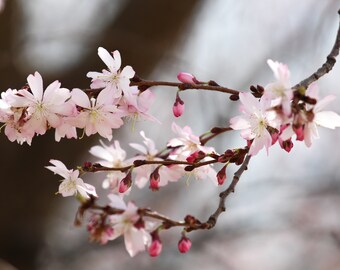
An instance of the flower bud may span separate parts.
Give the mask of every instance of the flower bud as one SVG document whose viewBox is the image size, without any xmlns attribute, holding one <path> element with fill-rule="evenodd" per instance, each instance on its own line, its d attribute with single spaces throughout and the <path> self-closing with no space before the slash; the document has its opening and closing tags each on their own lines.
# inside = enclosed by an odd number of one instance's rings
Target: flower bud
<svg viewBox="0 0 340 270">
<path fill-rule="evenodd" d="M 206 156 L 204 152 L 199 150 L 196 151 L 191 154 L 191 155 L 186 158 L 187 162 L 192 163 L 198 162 L 199 161 L 205 157 Z"/>
<path fill-rule="evenodd" d="M 219 185 L 223 185 L 225 181 L 226 177 L 226 170 L 227 164 L 223 166 L 221 170 L 217 173 L 217 180 Z"/>
<path fill-rule="evenodd" d="M 151 173 L 150 178 L 150 183 L 149 188 L 153 191 L 155 191 L 159 189 L 159 184 L 160 178 L 159 171 L 159 167 L 158 167 Z"/>
<path fill-rule="evenodd" d="M 155 257 L 159 256 L 162 250 L 162 243 L 159 236 L 158 231 L 155 231 L 151 233 L 152 241 L 148 249 L 149 254 L 151 257 Z"/>
<path fill-rule="evenodd" d="M 177 93 L 175 101 L 173 105 L 173 113 L 175 117 L 179 117 L 183 114 L 185 107 L 183 100 L 180 98 L 178 93 Z"/>
<path fill-rule="evenodd" d="M 191 240 L 184 235 L 183 235 L 181 239 L 179 240 L 178 244 L 178 248 L 181 253 L 185 253 L 189 251 L 191 247 L 192 243 Z"/>
<path fill-rule="evenodd" d="M 180 72 L 177 76 L 178 80 L 183 83 L 196 84 L 200 83 L 199 82 L 192 74 L 184 72 Z"/>
<path fill-rule="evenodd" d="M 305 140 L 304 139 L 304 128 L 303 126 L 299 126 L 297 127 L 293 127 L 293 129 L 296 135 L 296 140 L 301 141 Z"/>
<path fill-rule="evenodd" d="M 119 193 L 124 193 L 130 188 L 132 184 L 131 171 L 129 171 L 127 175 L 120 181 L 119 188 Z"/>
<path fill-rule="evenodd" d="M 287 152 L 289 153 L 293 147 L 294 145 L 291 139 L 291 138 L 285 141 L 280 140 L 279 142 L 282 149 L 283 149 Z"/>
</svg>

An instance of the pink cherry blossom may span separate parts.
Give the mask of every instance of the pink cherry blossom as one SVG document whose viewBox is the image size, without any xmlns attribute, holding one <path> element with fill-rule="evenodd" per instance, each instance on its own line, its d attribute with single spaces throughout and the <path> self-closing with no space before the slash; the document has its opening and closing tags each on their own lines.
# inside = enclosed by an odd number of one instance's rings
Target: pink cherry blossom
<svg viewBox="0 0 340 270">
<path fill-rule="evenodd" d="M 121 113 L 113 103 L 114 98 L 113 95 L 113 90 L 109 88 L 106 88 L 99 93 L 97 98 L 93 98 L 89 99 L 85 92 L 77 88 L 72 90 L 72 99 L 76 105 L 82 108 L 80 112 L 77 116 L 73 118 L 73 125 L 79 128 L 84 128 L 86 136 L 89 136 L 98 132 L 101 136 L 106 138 L 110 140 L 112 139 L 112 129 L 121 127 L 120 126 L 124 124 L 121 118 Z"/>
<path fill-rule="evenodd" d="M 93 89 L 97 88 L 101 88 L 113 90 L 113 94 L 114 98 L 120 98 L 123 93 L 128 96 L 129 92 L 130 79 L 134 77 L 135 73 L 131 66 L 124 67 L 122 71 L 120 71 L 121 63 L 121 57 L 119 51 L 114 51 L 113 56 L 105 49 L 99 46 L 98 51 L 99 56 L 109 69 L 107 70 L 103 69 L 102 73 L 98 72 L 88 72 L 86 77 L 92 78 L 92 82 L 90 87 Z"/>
<path fill-rule="evenodd" d="M 121 147 L 118 141 L 116 139 L 113 144 L 109 145 L 104 144 L 100 139 L 100 145 L 94 146 L 88 151 L 93 155 L 101 159 L 95 162 L 102 164 L 102 166 L 109 167 L 119 168 L 124 167 L 130 165 L 131 162 L 125 161 L 126 157 L 126 153 Z M 103 188 L 108 189 L 114 193 L 118 193 L 119 186 L 120 182 L 125 176 L 125 174 L 119 171 L 113 171 L 108 173 L 103 183 Z"/>
<path fill-rule="evenodd" d="M 299 123 L 300 127 L 297 134 L 305 143 L 307 147 L 311 147 L 313 139 L 319 139 L 319 134 L 317 129 L 317 125 L 331 129 L 335 129 L 336 127 L 340 127 L 340 116 L 336 113 L 332 111 L 323 111 L 321 110 L 336 98 L 332 95 L 329 95 L 318 101 L 315 106 L 310 105 L 306 104 L 306 111 L 312 111 L 313 117 L 311 119 L 305 115 L 299 115 L 299 119 L 305 122 Z M 306 95 L 317 100 L 318 100 L 318 87 L 315 82 L 308 87 L 306 91 Z M 297 131 L 293 129 L 292 124 L 282 132 L 281 139 L 283 140 L 287 140 L 293 136 Z M 306 114 L 302 110 L 301 114 Z"/>
<path fill-rule="evenodd" d="M 158 151 L 155 146 L 155 143 L 150 139 L 146 137 L 144 132 L 141 130 L 140 135 L 142 136 L 144 145 L 139 144 L 135 143 L 130 143 L 130 146 L 140 152 L 133 160 L 141 159 L 139 160 L 157 161 L 161 161 L 161 158 L 157 157 Z M 159 187 L 167 185 L 170 182 L 175 182 L 179 180 L 183 174 L 183 169 L 178 166 L 170 166 L 172 167 L 161 166 L 159 169 L 159 181 L 158 183 Z M 146 165 L 135 168 L 134 171 L 136 173 L 135 182 L 139 188 L 143 188 L 147 184 L 150 179 L 151 173 L 155 170 L 158 165 L 154 164 L 149 164 L 151 165 Z"/>
<path fill-rule="evenodd" d="M 116 195 L 110 194 L 109 196 L 110 202 L 111 200 L 110 206 L 116 208 L 124 210 L 122 214 L 111 215 L 109 218 L 111 223 L 113 227 L 113 234 L 110 240 L 113 240 L 122 235 L 124 235 L 124 240 L 126 249 L 131 257 L 135 256 L 138 252 L 146 250 L 146 246 L 149 246 L 151 242 L 151 238 L 150 233 L 147 232 L 145 228 L 138 228 L 134 225 L 140 218 L 138 213 L 138 209 L 134 203 L 130 202 L 126 205 L 124 201 L 120 197 Z M 145 225 L 146 228 L 149 225 Z"/>
<path fill-rule="evenodd" d="M 250 147 L 249 152 L 250 155 L 256 155 L 264 146 L 268 154 L 268 150 L 272 143 L 272 139 L 270 134 L 267 129 L 269 127 L 277 128 L 280 126 L 280 122 L 279 122 L 275 112 L 270 110 L 270 100 L 263 98 L 259 101 L 250 93 L 240 93 L 239 95 L 242 105 L 240 109 L 243 115 L 234 117 L 230 121 L 230 128 L 237 130 L 242 130 L 241 135 L 244 139 L 249 140 L 253 140 Z"/>
<path fill-rule="evenodd" d="M 49 127 L 58 127 L 62 122 L 61 118 L 65 113 L 65 103 L 70 97 L 70 91 L 65 88 L 60 88 L 61 84 L 57 81 L 55 81 L 48 86 L 44 92 L 42 76 L 37 72 L 33 75 L 29 75 L 27 79 L 31 92 L 25 89 L 17 91 L 19 92 L 12 104 L 13 107 L 27 107 L 27 118 L 23 129 L 29 130 L 39 134 L 44 134 Z"/>
<path fill-rule="evenodd" d="M 59 175 L 64 178 L 61 183 L 59 187 L 58 193 L 60 193 L 63 197 L 77 195 L 78 193 L 85 198 L 89 198 L 89 194 L 97 197 L 95 187 L 89 184 L 84 183 L 82 179 L 79 176 L 79 170 L 72 170 L 67 169 L 65 165 L 60 161 L 51 159 L 50 162 L 54 166 L 46 166 L 46 168 Z"/>
<path fill-rule="evenodd" d="M 214 148 L 210 147 L 202 146 L 200 140 L 198 136 L 194 135 L 190 127 L 186 126 L 182 128 L 177 125 L 177 124 L 173 122 L 172 125 L 172 130 L 176 135 L 177 133 L 178 137 L 174 138 L 169 141 L 167 145 L 171 147 L 177 148 L 177 150 L 173 152 L 175 154 L 183 156 L 184 160 L 191 154 L 196 151 L 201 151 L 205 153 L 207 153 L 214 152 Z"/>
<path fill-rule="evenodd" d="M 177 160 L 182 161 L 186 161 L 188 157 L 192 154 L 197 151 L 201 151 L 205 153 L 211 153 L 215 152 L 213 147 L 202 146 L 200 140 L 198 136 L 194 135 L 190 127 L 186 126 L 182 128 L 177 125 L 178 124 L 172 123 L 172 131 L 178 135 L 178 137 L 174 138 L 169 141 L 168 146 L 176 148 L 169 156 L 169 159 Z M 202 166 L 195 169 L 188 174 L 193 176 L 199 180 L 203 179 L 208 178 L 217 186 L 216 179 L 216 173 L 214 169 L 210 165 Z M 201 160 L 206 161 L 211 160 L 210 156 Z M 183 166 L 173 166 L 176 168 L 183 168 Z"/>
<path fill-rule="evenodd" d="M 134 121 L 142 119 L 144 120 L 148 120 L 160 123 L 156 118 L 149 113 L 150 107 L 154 100 L 154 94 L 150 90 L 146 90 L 140 93 L 137 87 L 131 87 L 130 95 L 125 96 L 120 100 L 119 107 L 123 112 L 122 115 L 131 119 Z"/>
<path fill-rule="evenodd" d="M 267 62 L 272 70 L 277 81 L 273 83 L 268 84 L 265 88 L 263 98 L 267 98 L 271 100 L 273 107 L 281 104 L 283 112 L 285 116 L 290 116 L 291 112 L 291 101 L 293 96 L 293 92 L 291 88 L 290 77 L 290 73 L 287 66 L 281 63 L 272 61 L 270 58 Z"/>
</svg>

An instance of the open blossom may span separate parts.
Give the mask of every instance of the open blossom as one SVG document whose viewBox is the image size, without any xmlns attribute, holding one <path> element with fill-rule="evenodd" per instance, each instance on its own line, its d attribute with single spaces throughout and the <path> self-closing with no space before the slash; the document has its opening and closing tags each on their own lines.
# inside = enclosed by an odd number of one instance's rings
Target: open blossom
<svg viewBox="0 0 340 270">
<path fill-rule="evenodd" d="M 65 197 L 67 196 L 71 196 L 79 194 L 85 198 L 89 198 L 89 195 L 97 196 L 95 188 L 91 185 L 83 182 L 83 181 L 79 176 L 79 170 L 72 170 L 67 169 L 65 165 L 60 161 L 51 159 L 50 162 L 53 166 L 46 166 L 46 168 L 59 175 L 64 178 L 61 183 L 59 187 L 58 193 Z"/>
<path fill-rule="evenodd" d="M 49 127 L 58 127 L 61 123 L 61 117 L 68 114 L 67 108 L 65 108 L 65 103 L 70 97 L 70 91 L 65 88 L 60 88 L 61 82 L 55 81 L 48 86 L 44 92 L 42 76 L 37 72 L 33 75 L 29 75 L 27 79 L 31 92 L 25 89 L 19 90 L 12 102 L 12 107 L 26 107 L 27 115 L 23 129 L 30 130 L 38 134 L 44 134 Z"/>
<path fill-rule="evenodd" d="M 304 141 L 307 147 L 311 147 L 313 138 L 319 138 L 319 134 L 316 126 L 322 126 L 331 129 L 335 129 L 336 127 L 340 127 L 340 117 L 337 113 L 330 111 L 323 111 L 321 110 L 336 98 L 332 95 L 329 95 L 318 101 L 314 106 L 306 104 L 306 111 L 301 111 L 296 117 L 298 120 L 298 124 L 299 126 L 295 131 L 291 125 L 284 130 L 280 136 L 282 140 L 286 140 L 291 138 L 295 133 L 299 139 Z M 314 99 L 318 100 L 318 88 L 315 82 L 308 87 L 306 91 L 306 95 Z"/>
<path fill-rule="evenodd" d="M 158 151 L 155 146 L 155 143 L 150 139 L 146 137 L 144 132 L 141 130 L 140 135 L 142 136 L 144 145 L 139 144 L 135 143 L 130 143 L 130 146 L 140 152 L 134 159 L 137 159 L 151 161 L 161 161 L 161 158 L 157 157 Z M 183 174 L 183 170 L 176 166 L 169 167 L 165 166 L 161 166 L 158 171 L 159 175 L 159 179 L 158 186 L 164 186 L 168 184 L 168 182 L 174 182 L 179 180 Z M 155 164 L 149 164 L 151 165 L 146 165 L 135 168 L 134 171 L 136 173 L 135 182 L 139 188 L 143 188 L 148 182 L 152 173 L 159 165 Z"/>
<path fill-rule="evenodd" d="M 176 148 L 169 156 L 170 159 L 182 161 L 186 161 L 188 157 L 192 154 L 197 151 L 201 151 L 204 153 L 210 153 L 215 152 L 214 148 L 201 145 L 200 140 L 198 136 L 194 135 L 190 127 L 186 126 L 182 128 L 173 122 L 172 127 L 173 132 L 179 136 L 174 138 L 169 141 L 168 146 Z M 216 173 L 214 169 L 209 165 L 205 166 L 201 166 L 197 168 L 190 172 L 190 175 L 196 176 L 194 177 L 199 180 L 203 179 L 208 178 L 216 185 Z M 202 161 L 207 161 L 211 159 L 210 157 L 202 158 Z M 175 166 L 180 168 L 183 166 Z"/>
<path fill-rule="evenodd" d="M 119 107 L 122 111 L 122 115 L 129 118 L 133 120 L 137 120 L 141 119 L 153 121 L 159 123 L 159 120 L 154 117 L 149 112 L 150 107 L 154 100 L 154 94 L 150 90 L 146 90 L 140 93 L 137 87 L 130 87 L 131 91 L 130 95 L 126 95 L 120 100 Z"/>
<path fill-rule="evenodd" d="M 265 88 L 263 98 L 269 98 L 272 102 L 271 106 L 275 106 L 280 105 L 282 106 L 282 110 L 285 116 L 290 116 L 291 112 L 291 101 L 293 96 L 293 92 L 291 88 L 290 77 L 290 73 L 288 69 L 287 65 L 280 63 L 275 61 L 275 62 L 270 59 L 267 62 L 272 70 L 277 81 L 269 84 Z"/>
<path fill-rule="evenodd" d="M 268 150 L 272 143 L 272 138 L 270 134 L 267 129 L 268 127 L 277 128 L 280 126 L 280 122 L 278 120 L 274 111 L 270 110 L 270 100 L 263 98 L 259 101 L 250 93 L 240 93 L 239 95 L 242 105 L 240 109 L 243 115 L 234 117 L 230 120 L 230 128 L 237 130 L 241 130 L 241 136 L 248 141 L 253 140 L 250 147 L 249 152 L 250 155 L 256 155 L 264 146 L 268 154 Z"/>
<path fill-rule="evenodd" d="M 109 218 L 111 223 L 113 227 L 113 233 L 109 240 L 113 240 L 122 235 L 124 235 L 124 240 L 126 249 L 131 257 L 135 256 L 138 252 L 143 251 L 149 246 L 151 242 L 151 238 L 150 233 L 145 229 L 149 226 L 152 226 L 146 220 L 144 229 L 139 226 L 134 226 L 140 218 L 140 216 L 138 213 L 138 209 L 134 203 L 130 202 L 126 205 L 124 201 L 120 197 L 116 195 L 111 194 L 108 195 L 111 202 L 110 206 L 115 208 L 125 210 L 122 214 L 111 215 Z"/>
<path fill-rule="evenodd" d="M 201 151 L 205 153 L 209 153 L 214 151 L 215 150 L 211 147 L 202 146 L 200 140 L 198 136 L 194 135 L 190 127 L 188 126 L 182 127 L 184 128 L 179 127 L 176 123 L 172 123 L 172 129 L 174 133 L 178 135 L 178 137 L 172 139 L 168 142 L 168 146 L 175 147 L 180 147 L 174 152 L 178 155 L 185 157 L 184 161 L 190 154 L 191 154 L 196 151 Z"/>
<path fill-rule="evenodd" d="M 84 128 L 86 136 L 89 136 L 98 132 L 101 136 L 106 138 L 110 140 L 112 139 L 112 128 L 119 128 L 123 123 L 120 112 L 117 108 L 113 103 L 114 98 L 112 89 L 107 88 L 101 91 L 96 99 L 94 98 L 89 99 L 85 92 L 77 88 L 72 90 L 72 99 L 76 105 L 82 108 L 79 114 L 73 118 L 73 125 L 79 128 Z"/>
<path fill-rule="evenodd" d="M 93 89 L 98 88 L 102 88 L 109 89 L 113 90 L 113 94 L 115 98 L 121 98 L 122 94 L 129 95 L 130 88 L 129 87 L 130 83 L 130 79 L 133 78 L 135 73 L 131 66 L 124 67 L 122 71 L 120 71 L 121 63 L 121 57 L 119 51 L 114 51 L 113 56 L 105 49 L 99 46 L 98 51 L 98 55 L 108 68 L 108 70 L 103 69 L 102 73 L 98 72 L 88 72 L 86 77 L 92 78 L 92 82 L 90 87 Z"/>
<path fill-rule="evenodd" d="M 108 167 L 120 168 L 129 165 L 125 160 L 126 156 L 126 152 L 121 148 L 119 142 L 115 140 L 113 144 L 108 146 L 101 141 L 100 142 L 101 145 L 94 146 L 88 151 L 93 155 L 101 159 L 97 161 L 103 166 Z M 108 173 L 106 178 L 103 183 L 103 188 L 109 188 L 113 193 L 118 193 L 119 185 L 120 181 L 125 177 L 125 174 L 119 171 L 113 171 Z"/>
</svg>

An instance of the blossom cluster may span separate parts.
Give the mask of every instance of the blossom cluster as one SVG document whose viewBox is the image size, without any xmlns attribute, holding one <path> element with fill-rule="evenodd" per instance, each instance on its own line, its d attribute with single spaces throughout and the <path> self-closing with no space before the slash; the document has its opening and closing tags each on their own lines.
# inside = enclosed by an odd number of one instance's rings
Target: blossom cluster
<svg viewBox="0 0 340 270">
<path fill-rule="evenodd" d="M 60 82 L 55 81 L 44 89 L 42 76 L 37 72 L 33 75 L 28 76 L 26 86 L 19 90 L 9 89 L 1 94 L 0 105 L 0 122 L 4 123 L 4 132 L 10 141 L 16 141 L 21 144 L 25 142 L 31 144 L 34 135 L 44 135 L 48 129 L 55 128 L 55 140 L 59 142 L 61 138 L 78 138 L 77 128 L 83 129 L 83 134 L 89 136 L 97 133 L 107 139 L 112 140 L 112 129 L 117 129 L 123 125 L 122 117 L 135 119 L 140 118 L 157 120 L 147 112 L 154 97 L 150 90 L 140 92 L 137 87 L 130 86 L 130 80 L 136 72 L 128 65 L 121 70 L 121 58 L 118 51 L 114 51 L 112 57 L 106 49 L 100 47 L 97 54 L 108 67 L 101 72 L 90 72 L 86 75 L 92 79 L 91 90 L 85 92 L 77 88 L 71 90 L 61 87 Z M 97 88 L 102 90 L 96 93 Z"/>
<path fill-rule="evenodd" d="M 289 153 L 293 146 L 292 137 L 296 135 L 296 140 L 300 141 L 304 141 L 307 147 L 311 146 L 313 138 L 319 138 L 317 126 L 321 126 L 332 129 L 340 126 L 340 117 L 337 113 L 330 111 L 322 111 L 323 108 L 336 98 L 332 94 L 319 100 L 318 93 L 318 87 L 316 83 L 312 83 L 307 89 L 298 89 L 294 91 L 290 82 L 290 73 L 287 66 L 281 63 L 268 60 L 268 64 L 273 71 L 276 81 L 264 87 L 251 88 L 253 93 L 240 93 L 239 98 L 241 102 L 240 110 L 243 114 L 235 117 L 230 120 L 230 127 L 236 130 L 241 130 L 241 137 L 248 141 L 250 155 L 256 155 L 261 149 L 265 148 L 268 154 L 268 149 L 278 141 L 281 147 Z M 260 99 L 255 97 L 261 95 Z"/>
<path fill-rule="evenodd" d="M 128 195 L 133 185 L 143 189 L 148 182 L 150 189 L 157 190 L 171 182 L 176 182 L 188 173 L 199 179 L 209 178 L 214 185 L 218 184 L 215 170 L 208 164 L 197 168 L 193 173 L 185 171 L 186 164 L 191 164 L 197 158 L 202 162 L 212 160 L 208 155 L 216 155 L 215 149 L 201 145 L 199 137 L 193 134 L 189 127 L 182 128 L 173 123 L 172 127 L 177 136 L 168 142 L 168 153 L 166 154 L 157 150 L 153 141 L 145 136 L 144 131 L 140 132 L 144 144 L 131 143 L 130 146 L 140 152 L 135 157 L 126 160 L 126 153 L 117 141 L 110 145 L 106 145 L 101 141 L 101 145 L 93 146 L 89 152 L 99 159 L 94 163 L 87 162 L 80 170 L 67 170 L 64 164 L 60 161 L 54 160 L 49 161 L 54 166 L 47 166 L 46 168 L 63 177 L 58 193 L 65 197 L 75 195 L 82 200 L 89 200 L 91 196 L 97 197 L 94 186 L 88 184 L 78 177 L 80 173 L 102 168 L 110 168 L 115 169 L 106 174 L 102 187 L 109 190 L 110 206 L 119 211 L 117 213 L 103 216 L 97 213 L 92 213 L 87 227 L 90 234 L 90 238 L 103 244 L 115 239 L 120 235 L 124 235 L 126 249 L 131 256 L 148 248 L 150 256 L 158 256 L 162 248 L 159 232 L 160 228 L 153 222 L 142 220 L 134 203 L 130 201 L 126 204 L 123 200 L 123 196 Z M 168 166 L 156 164 L 149 164 L 134 168 L 138 164 L 134 161 L 183 161 L 184 164 L 179 164 Z M 183 234 L 178 246 L 180 252 L 184 253 L 190 249 L 191 241 Z M 135 176 L 132 183 L 132 171 Z"/>
</svg>

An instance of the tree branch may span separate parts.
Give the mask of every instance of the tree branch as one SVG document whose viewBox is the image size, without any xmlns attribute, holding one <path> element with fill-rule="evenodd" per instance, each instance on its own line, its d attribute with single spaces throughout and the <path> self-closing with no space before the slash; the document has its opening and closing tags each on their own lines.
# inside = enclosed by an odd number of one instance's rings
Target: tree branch
<svg viewBox="0 0 340 270">
<path fill-rule="evenodd" d="M 335 42 L 331 51 L 327 57 L 326 62 L 315 72 L 307 78 L 303 80 L 299 83 L 293 87 L 293 89 L 298 90 L 299 88 L 303 88 L 307 89 L 310 84 L 318 80 L 318 79 L 326 74 L 331 71 L 336 62 L 336 57 L 338 56 L 340 47 L 340 22 L 339 20 L 339 25 Z M 340 9 L 338 13 L 340 17 Z"/>
</svg>

